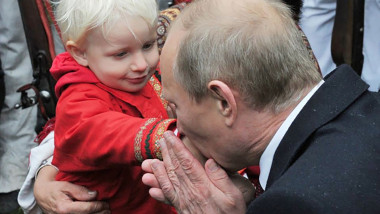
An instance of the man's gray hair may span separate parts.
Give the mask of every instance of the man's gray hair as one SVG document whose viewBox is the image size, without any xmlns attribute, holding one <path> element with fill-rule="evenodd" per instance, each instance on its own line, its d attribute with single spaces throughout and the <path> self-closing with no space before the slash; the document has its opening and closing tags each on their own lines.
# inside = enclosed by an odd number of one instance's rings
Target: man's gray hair
<svg viewBox="0 0 380 214">
<path fill-rule="evenodd" d="M 178 18 L 174 24 L 184 28 L 187 34 L 180 45 L 174 66 L 174 75 L 177 80 L 193 98 L 198 101 L 208 94 L 207 85 L 211 80 L 221 80 L 240 93 L 247 104 L 256 109 L 270 108 L 276 112 L 296 102 L 305 90 L 319 82 L 321 77 L 303 41 L 301 33 L 292 19 L 289 8 L 281 2 L 270 0 L 198 0 L 189 5 Z"/>
</svg>

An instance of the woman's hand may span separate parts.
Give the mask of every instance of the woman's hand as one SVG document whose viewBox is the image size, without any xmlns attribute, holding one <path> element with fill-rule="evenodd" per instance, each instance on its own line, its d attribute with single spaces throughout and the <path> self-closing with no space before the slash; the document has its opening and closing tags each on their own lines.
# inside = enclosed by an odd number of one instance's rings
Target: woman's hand
<svg viewBox="0 0 380 214">
<path fill-rule="evenodd" d="M 34 189 L 34 194 L 37 202 L 41 209 L 46 213 L 77 213 L 81 214 L 90 213 L 110 213 L 109 206 L 106 202 L 99 201 L 95 201 L 97 193 L 95 191 L 91 191 L 84 187 L 67 182 L 63 181 L 55 181 L 55 177 L 57 174 L 57 170 L 52 166 L 45 166 L 39 172 L 35 182 Z"/>
</svg>

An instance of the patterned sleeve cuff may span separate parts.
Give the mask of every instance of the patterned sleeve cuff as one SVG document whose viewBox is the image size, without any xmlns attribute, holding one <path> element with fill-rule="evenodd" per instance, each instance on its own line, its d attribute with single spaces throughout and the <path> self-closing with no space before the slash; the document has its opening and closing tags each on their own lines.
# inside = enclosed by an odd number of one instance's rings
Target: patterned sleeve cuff
<svg viewBox="0 0 380 214">
<path fill-rule="evenodd" d="M 141 162 L 146 159 L 152 159 L 156 158 L 162 160 L 162 156 L 159 144 L 158 142 L 162 137 L 165 131 L 170 130 L 174 130 L 176 126 L 176 119 L 157 120 L 159 119 L 149 119 L 141 128 L 135 139 L 134 147 L 135 149 L 135 156 L 138 161 Z"/>
</svg>

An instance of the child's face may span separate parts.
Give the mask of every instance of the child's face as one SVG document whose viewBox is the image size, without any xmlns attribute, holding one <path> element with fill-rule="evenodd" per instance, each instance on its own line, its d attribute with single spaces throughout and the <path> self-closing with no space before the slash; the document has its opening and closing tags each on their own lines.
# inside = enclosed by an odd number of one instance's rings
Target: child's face
<svg viewBox="0 0 380 214">
<path fill-rule="evenodd" d="M 100 29 L 93 30 L 89 35 L 85 44 L 84 54 L 90 68 L 102 83 L 112 88 L 130 92 L 136 92 L 142 89 L 146 84 L 155 70 L 159 59 L 158 50 L 156 39 L 156 33 L 155 28 L 151 30 L 143 19 L 139 18 L 130 18 L 128 22 L 134 34 L 127 27 L 126 22 L 122 20 L 118 21 L 105 37 Z"/>
</svg>

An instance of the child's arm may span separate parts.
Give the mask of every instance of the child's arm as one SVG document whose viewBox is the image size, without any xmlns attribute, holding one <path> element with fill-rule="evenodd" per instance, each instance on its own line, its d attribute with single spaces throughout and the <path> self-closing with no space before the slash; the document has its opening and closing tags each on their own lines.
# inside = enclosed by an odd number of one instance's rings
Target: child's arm
<svg viewBox="0 0 380 214">
<path fill-rule="evenodd" d="M 55 177 L 58 169 L 50 164 L 52 158 L 54 146 L 54 131 L 52 131 L 43 139 L 39 146 L 36 147 L 31 150 L 29 168 L 28 174 L 18 195 L 18 202 L 25 213 L 42 213 L 42 209 L 46 213 L 64 213 L 63 210 L 72 213 L 88 213 L 99 212 L 108 210 L 108 203 L 96 201 L 89 202 L 95 199 L 96 195 L 92 192 L 81 186 L 76 185 L 61 181 L 55 181 Z M 73 202 L 75 198 L 77 201 Z"/>
<path fill-rule="evenodd" d="M 133 164 L 137 164 L 147 158 L 160 158 L 161 154 L 157 142 L 166 130 L 175 129 L 175 119 L 165 119 L 167 115 L 159 98 L 154 104 L 154 99 L 149 99 L 142 97 L 135 97 L 134 99 L 142 99 L 142 102 L 131 101 L 132 105 L 115 101 L 113 97 L 109 93 L 94 86 L 88 89 L 78 86 L 71 86 L 61 95 L 57 110 L 57 120 L 55 129 L 56 135 L 56 149 L 54 156 L 53 165 L 59 164 L 60 170 L 74 172 L 77 170 L 83 172 L 110 168 L 118 165 Z M 144 109 L 139 111 L 136 109 Z"/>
</svg>

